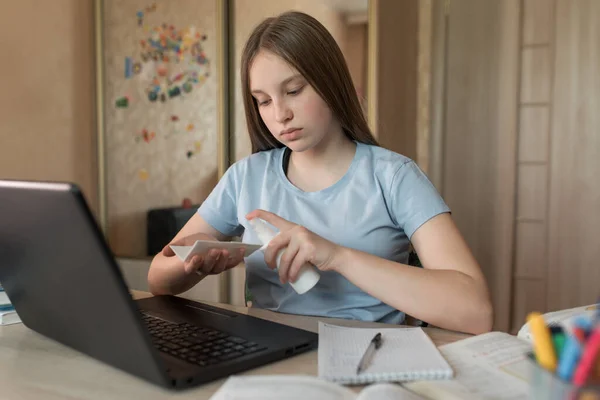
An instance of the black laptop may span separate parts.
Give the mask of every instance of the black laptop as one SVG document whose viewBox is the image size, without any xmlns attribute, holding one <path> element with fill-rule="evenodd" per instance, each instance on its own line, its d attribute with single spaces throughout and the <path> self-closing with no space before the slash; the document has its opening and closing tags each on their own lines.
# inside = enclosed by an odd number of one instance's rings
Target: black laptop
<svg viewBox="0 0 600 400">
<path fill-rule="evenodd" d="M 78 187 L 69 183 L 35 182 L 0 180 L 0 281 L 25 325 L 38 333 L 122 370 L 161 386 L 175 389 L 198 385 L 317 348 L 318 336 L 314 333 L 173 296 L 157 296 L 135 301 L 131 297 L 120 270 Z"/>
</svg>

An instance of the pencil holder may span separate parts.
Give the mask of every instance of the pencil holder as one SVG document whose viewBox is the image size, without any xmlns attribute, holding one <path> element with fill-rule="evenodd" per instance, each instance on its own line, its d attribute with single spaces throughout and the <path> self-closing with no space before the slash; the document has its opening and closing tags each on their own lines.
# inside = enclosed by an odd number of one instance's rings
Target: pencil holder
<svg viewBox="0 0 600 400">
<path fill-rule="evenodd" d="M 578 386 L 563 380 L 553 373 L 542 367 L 538 364 L 533 353 L 529 353 L 527 357 L 529 368 L 530 398 L 533 399 L 556 400 L 587 400 L 589 399 L 600 400 L 600 385 L 594 384 L 592 385 Z"/>
</svg>

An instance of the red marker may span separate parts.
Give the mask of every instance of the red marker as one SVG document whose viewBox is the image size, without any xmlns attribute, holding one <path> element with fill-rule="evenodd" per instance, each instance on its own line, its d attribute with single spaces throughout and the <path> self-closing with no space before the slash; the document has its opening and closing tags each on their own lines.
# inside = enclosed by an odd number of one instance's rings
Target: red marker
<svg viewBox="0 0 600 400">
<path fill-rule="evenodd" d="M 573 383 L 577 385 L 584 385 L 593 372 L 596 366 L 597 360 L 600 355 L 600 326 L 597 326 L 592 333 L 587 341 L 583 350 L 582 356 L 573 376 Z"/>
</svg>

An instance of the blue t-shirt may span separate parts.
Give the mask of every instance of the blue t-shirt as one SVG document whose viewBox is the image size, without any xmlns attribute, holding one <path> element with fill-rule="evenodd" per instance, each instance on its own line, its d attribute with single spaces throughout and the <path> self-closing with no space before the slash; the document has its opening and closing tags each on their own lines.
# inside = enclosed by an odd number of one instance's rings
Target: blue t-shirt
<svg viewBox="0 0 600 400">
<path fill-rule="evenodd" d="M 243 236 L 243 243 L 261 243 L 245 218 L 246 214 L 258 208 L 269 211 L 300 225 L 332 242 L 401 263 L 407 263 L 410 237 L 421 225 L 438 214 L 449 212 L 449 208 L 426 176 L 411 159 L 380 147 L 357 143 L 355 155 L 347 172 L 338 182 L 323 190 L 315 192 L 305 192 L 294 186 L 286 177 L 283 167 L 284 148 L 260 152 L 241 160 L 230 167 L 198 211 L 206 222 L 226 236 Z M 315 287 L 303 295 L 298 295 L 289 284 L 281 284 L 277 272 L 267 267 L 263 252 L 256 252 L 245 259 L 247 286 L 252 296 L 253 306 L 286 313 L 394 323 L 403 323 L 404 314 L 363 291 L 340 274 L 332 271 L 320 272 L 321 278 Z"/>
</svg>

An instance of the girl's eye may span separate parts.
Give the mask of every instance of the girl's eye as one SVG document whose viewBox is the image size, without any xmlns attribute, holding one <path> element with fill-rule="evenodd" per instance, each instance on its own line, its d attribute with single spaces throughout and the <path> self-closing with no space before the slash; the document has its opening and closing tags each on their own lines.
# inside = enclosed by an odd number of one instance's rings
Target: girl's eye
<svg viewBox="0 0 600 400">
<path fill-rule="evenodd" d="M 288 95 L 296 95 L 300 93 L 302 91 L 303 87 L 300 87 L 300 88 L 293 90 L 287 92 Z"/>
<path fill-rule="evenodd" d="M 263 100 L 265 101 L 260 101 L 258 102 L 259 106 L 264 106 L 269 104 L 271 100 Z"/>
</svg>

